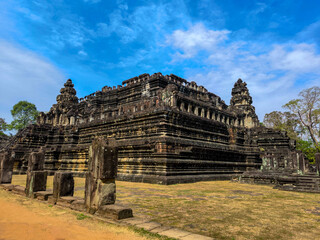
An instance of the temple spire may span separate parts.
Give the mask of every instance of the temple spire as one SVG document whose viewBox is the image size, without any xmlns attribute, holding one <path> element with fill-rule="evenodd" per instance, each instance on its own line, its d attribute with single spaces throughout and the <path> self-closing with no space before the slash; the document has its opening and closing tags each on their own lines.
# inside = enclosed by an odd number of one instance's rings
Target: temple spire
<svg viewBox="0 0 320 240">
<path fill-rule="evenodd" d="M 256 127 L 259 126 L 259 121 L 257 116 L 255 112 L 255 108 L 252 104 L 252 97 L 250 96 L 248 88 L 246 83 L 242 81 L 243 80 L 239 78 L 235 84 L 232 90 L 232 97 L 230 101 L 230 107 L 236 110 L 240 113 L 239 116 L 242 115 L 243 125 L 248 128 Z"/>
</svg>

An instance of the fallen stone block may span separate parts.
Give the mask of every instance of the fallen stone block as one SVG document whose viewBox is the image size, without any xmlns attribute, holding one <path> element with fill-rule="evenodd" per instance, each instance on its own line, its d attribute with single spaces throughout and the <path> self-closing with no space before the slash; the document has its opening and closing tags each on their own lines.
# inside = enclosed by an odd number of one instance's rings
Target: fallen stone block
<svg viewBox="0 0 320 240">
<path fill-rule="evenodd" d="M 56 203 L 57 205 L 65 207 L 71 208 L 71 204 L 75 201 L 81 200 L 81 198 L 77 197 L 69 196 L 65 196 L 60 198 L 59 198 L 57 202 Z"/>
<path fill-rule="evenodd" d="M 118 205 L 114 204 L 110 205 L 105 205 L 99 208 L 97 215 L 101 216 L 102 217 L 110 218 L 115 220 L 119 220 L 133 217 L 132 209 Z"/>
<path fill-rule="evenodd" d="M 52 196 L 53 194 L 53 192 L 51 191 L 37 191 L 39 192 L 35 192 L 34 194 L 35 196 L 33 197 L 39 200 L 46 201 L 47 201 L 49 196 Z"/>
<path fill-rule="evenodd" d="M 80 200 L 76 200 L 71 203 L 71 209 L 78 211 L 85 211 L 85 203 L 84 199 Z"/>
<path fill-rule="evenodd" d="M 8 191 L 12 191 L 15 185 L 11 184 L 0 184 L 0 188 L 1 187 L 6 190 Z"/>
<path fill-rule="evenodd" d="M 54 205 L 56 204 L 56 200 L 53 196 L 52 194 L 52 196 L 48 196 L 48 203 Z"/>
</svg>

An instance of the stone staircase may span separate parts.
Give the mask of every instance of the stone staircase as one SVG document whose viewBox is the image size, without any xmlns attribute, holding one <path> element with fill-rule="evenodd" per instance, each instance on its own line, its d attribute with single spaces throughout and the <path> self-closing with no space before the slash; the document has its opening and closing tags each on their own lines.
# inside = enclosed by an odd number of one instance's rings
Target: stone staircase
<svg viewBox="0 0 320 240">
<path fill-rule="evenodd" d="M 291 191 L 304 192 L 316 193 L 320 193 L 320 176 L 315 173 L 307 173 L 309 174 L 301 175 L 295 175 L 291 177 L 287 178 L 279 178 L 275 187 L 275 188 L 283 190 Z"/>
</svg>

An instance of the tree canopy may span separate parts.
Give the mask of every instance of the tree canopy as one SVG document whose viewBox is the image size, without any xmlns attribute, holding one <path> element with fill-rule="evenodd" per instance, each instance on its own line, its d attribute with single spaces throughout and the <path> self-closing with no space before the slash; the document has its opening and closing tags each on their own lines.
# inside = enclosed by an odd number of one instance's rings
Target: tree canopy
<svg viewBox="0 0 320 240">
<path fill-rule="evenodd" d="M 14 105 L 12 110 L 11 111 L 12 116 L 14 120 L 13 120 L 9 126 L 10 131 L 11 130 L 19 130 L 25 127 L 29 124 L 35 122 L 38 115 L 38 113 L 37 109 L 35 105 L 26 101 L 21 101 Z"/>
<path fill-rule="evenodd" d="M 320 151 L 320 147 L 319 143 L 320 139 L 320 87 L 311 87 L 300 92 L 299 95 L 300 98 L 294 99 L 290 101 L 282 107 L 288 110 L 287 112 L 274 111 L 265 115 L 263 124 L 267 127 L 273 128 L 279 130 L 283 130 L 287 131 L 289 137 L 297 141 L 297 149 L 303 151 L 304 153 L 311 162 L 314 160 L 314 154 L 318 151 Z"/>
<path fill-rule="evenodd" d="M 4 131 L 8 130 L 7 129 L 7 124 L 3 118 L 0 118 L 0 135 L 5 135 Z"/>
</svg>

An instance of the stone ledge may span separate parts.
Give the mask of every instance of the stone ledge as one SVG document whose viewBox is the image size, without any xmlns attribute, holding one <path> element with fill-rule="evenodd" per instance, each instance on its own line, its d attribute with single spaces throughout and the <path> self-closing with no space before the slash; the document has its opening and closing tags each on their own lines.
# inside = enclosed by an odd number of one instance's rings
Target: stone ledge
<svg viewBox="0 0 320 240">
<path fill-rule="evenodd" d="M 161 232 L 159 232 L 159 234 L 169 237 L 175 238 L 182 239 L 182 238 L 192 234 L 193 233 L 189 232 L 179 229 L 175 228 L 171 228 L 171 229 Z"/>
<path fill-rule="evenodd" d="M 0 188 L 1 187 L 6 190 L 8 191 L 12 191 L 13 189 L 16 185 L 10 184 L 0 184 Z"/>
<path fill-rule="evenodd" d="M 83 199 L 79 197 L 67 196 L 62 196 L 64 197 L 60 197 L 57 201 L 56 204 L 62 206 L 66 207 L 71 208 L 71 205 L 74 201 L 81 200 Z"/>
<path fill-rule="evenodd" d="M 110 205 L 101 206 L 97 212 L 97 215 L 108 218 L 111 218 L 115 220 L 119 220 L 133 217 L 132 209 L 130 208 L 114 204 Z"/>
<path fill-rule="evenodd" d="M 182 240 L 213 240 L 213 238 L 197 234 L 190 234 L 192 235 L 188 235 L 184 237 L 179 238 Z"/>
<path fill-rule="evenodd" d="M 12 190 L 12 192 L 13 192 L 20 195 L 25 196 L 26 195 L 25 191 L 25 187 L 17 185 L 15 185 Z"/>
<path fill-rule="evenodd" d="M 141 228 L 146 229 L 144 230 L 150 231 L 156 228 L 158 228 L 162 226 L 162 225 L 156 222 L 147 222 L 145 223 L 144 223 L 136 225 L 134 226 Z"/>
<path fill-rule="evenodd" d="M 53 192 L 51 191 L 39 191 L 34 193 L 34 198 L 35 198 L 42 201 L 47 201 L 49 196 L 52 196 L 53 194 Z"/>
</svg>

